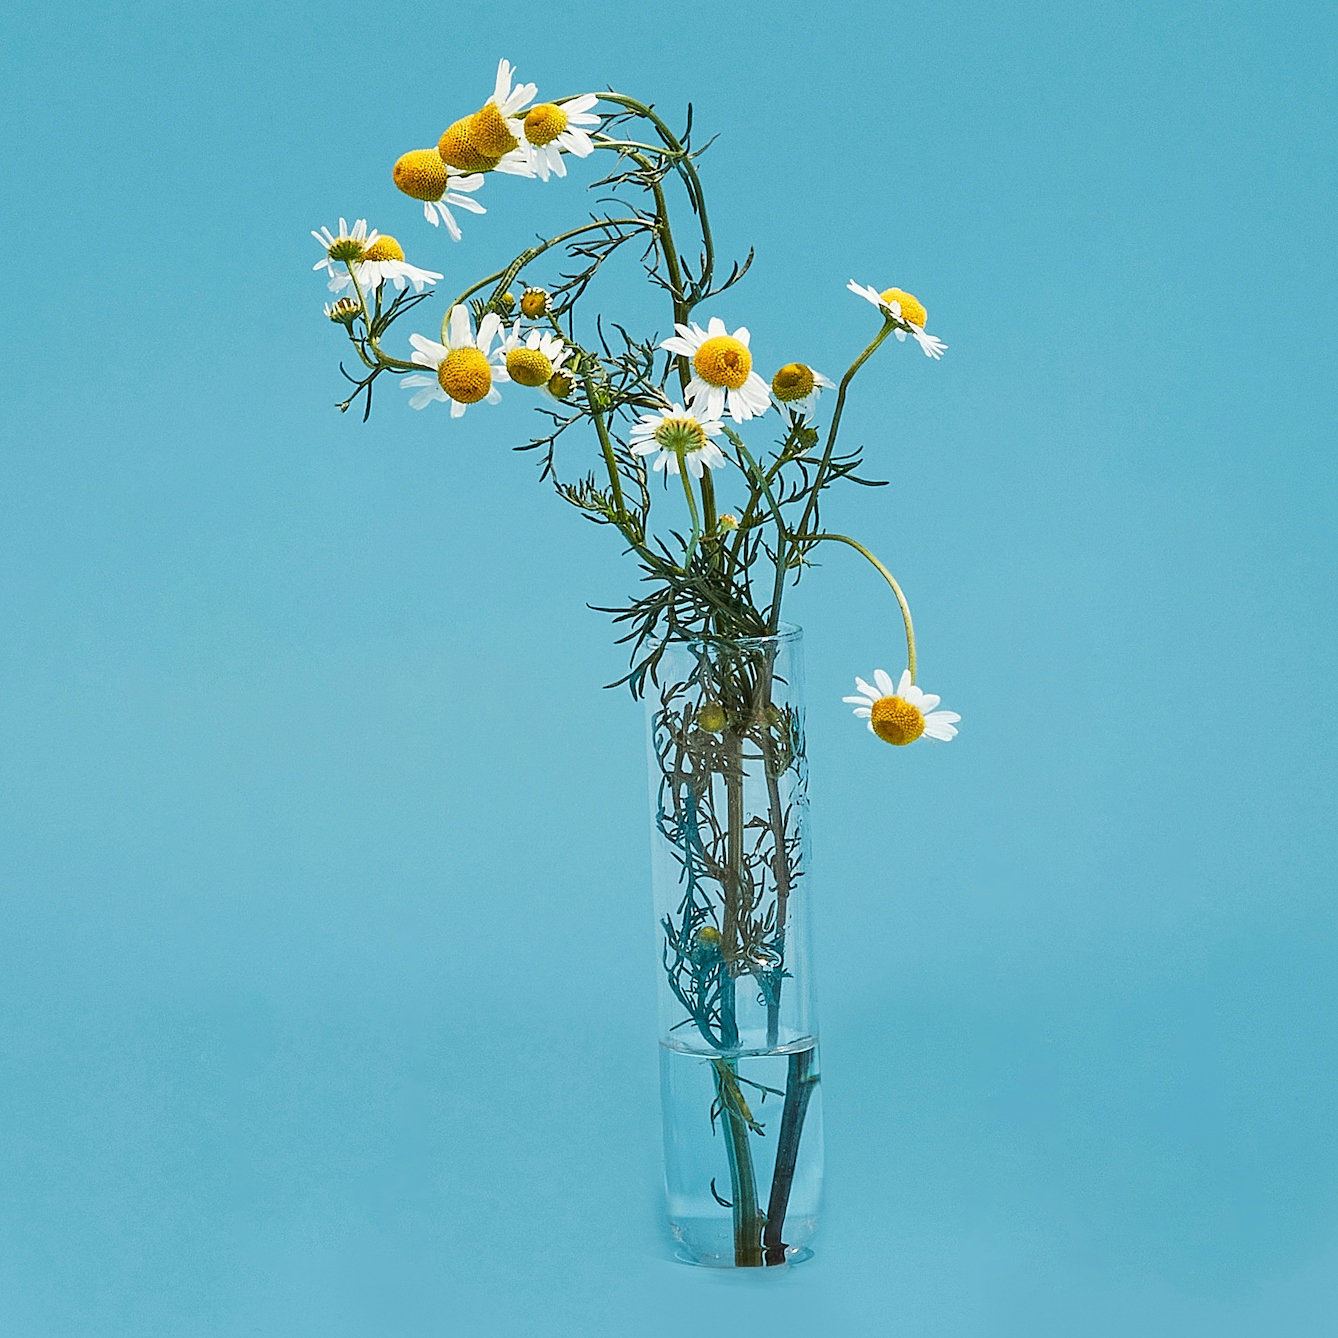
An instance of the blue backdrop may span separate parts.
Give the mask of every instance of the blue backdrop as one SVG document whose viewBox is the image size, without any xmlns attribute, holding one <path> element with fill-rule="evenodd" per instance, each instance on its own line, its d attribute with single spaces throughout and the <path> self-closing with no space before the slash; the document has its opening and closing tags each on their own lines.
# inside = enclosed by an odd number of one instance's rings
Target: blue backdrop
<svg viewBox="0 0 1338 1338">
<path fill-rule="evenodd" d="M 7 226 L 0 497 L 0 1321 L 5 1338 L 840 1333 L 944 1338 L 1331 1335 L 1338 1317 L 1334 847 L 1335 44 L 1333 7 L 1303 0 L 677 5 L 357 6 L 104 0 L 8 8 L 0 22 L 0 191 Z M 830 553 L 791 606 L 807 630 L 830 1199 L 816 1259 L 781 1276 L 715 1276 L 674 1265 L 660 1236 L 654 987 L 640 707 L 601 687 L 624 663 L 597 605 L 629 592 L 631 569 L 508 450 L 531 426 L 522 395 L 454 423 L 390 388 L 368 426 L 334 413 L 342 333 L 324 322 L 311 228 L 364 214 L 457 289 L 544 226 L 582 215 L 589 166 L 547 186 L 499 179 L 456 247 L 390 185 L 391 162 L 482 102 L 502 54 L 551 96 L 615 85 L 722 134 L 703 164 L 723 251 L 759 260 L 719 313 L 749 327 L 765 364 L 801 357 L 833 375 L 869 335 L 872 311 L 842 289 L 848 278 L 916 292 L 951 351 L 940 365 L 894 343 L 859 385 L 847 426 L 892 488 L 834 500 L 829 514 L 893 565 L 917 610 L 924 684 L 965 717 L 951 747 L 882 748 L 840 703 L 855 673 L 901 668 L 893 609 L 853 553 Z"/>
</svg>

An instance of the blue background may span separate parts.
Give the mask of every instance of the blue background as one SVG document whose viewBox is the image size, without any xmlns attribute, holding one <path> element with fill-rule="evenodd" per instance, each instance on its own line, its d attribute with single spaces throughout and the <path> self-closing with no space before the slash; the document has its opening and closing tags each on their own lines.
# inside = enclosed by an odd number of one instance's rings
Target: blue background
<svg viewBox="0 0 1338 1338">
<path fill-rule="evenodd" d="M 0 480 L 0 1328 L 6 1336 L 763 1334 L 1329 1336 L 1338 1324 L 1334 839 L 1335 45 L 1332 6 L 1273 0 L 914 4 L 364 6 L 114 3 L 9 7 L 0 25 L 6 278 Z M 952 747 L 881 748 L 840 703 L 855 673 L 901 668 L 893 608 L 853 553 L 831 553 L 790 606 L 807 631 L 830 1200 L 816 1259 L 782 1276 L 718 1277 L 672 1264 L 660 1235 L 654 983 L 640 708 L 600 686 L 623 665 L 597 605 L 630 591 L 630 567 L 508 450 L 532 424 L 522 393 L 455 423 L 390 387 L 368 427 L 335 413 L 341 333 L 324 323 L 309 228 L 365 214 L 457 290 L 544 227 L 581 217 L 588 166 L 549 186 L 493 179 L 457 248 L 390 186 L 391 162 L 482 102 L 501 54 L 551 97 L 612 84 L 723 133 L 703 165 L 724 252 L 759 251 L 748 282 L 712 309 L 750 328 L 765 366 L 799 356 L 836 375 L 872 327 L 847 278 L 915 291 L 951 351 L 940 365 L 893 344 L 862 378 L 847 424 L 891 489 L 834 498 L 828 514 L 885 556 L 915 605 L 925 685 L 965 717 Z"/>
</svg>

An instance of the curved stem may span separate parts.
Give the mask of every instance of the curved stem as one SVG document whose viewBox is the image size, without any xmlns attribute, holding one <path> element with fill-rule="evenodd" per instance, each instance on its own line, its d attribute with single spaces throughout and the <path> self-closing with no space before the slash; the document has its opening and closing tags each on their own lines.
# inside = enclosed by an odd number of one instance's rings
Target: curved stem
<svg viewBox="0 0 1338 1338">
<path fill-rule="evenodd" d="M 808 501 L 795 532 L 802 536 L 812 518 L 832 455 L 840 424 L 849 384 L 863 365 L 898 326 L 893 318 L 885 319 L 884 327 L 847 370 L 841 381 L 823 455 L 818 467 Z"/>
<path fill-rule="evenodd" d="M 648 219 L 641 218 L 599 220 L 570 229 L 520 253 L 509 265 L 469 287 L 447 307 L 441 326 L 443 343 L 447 336 L 449 315 L 454 306 L 462 304 L 475 293 L 491 285 L 509 284 L 528 265 L 551 248 L 585 232 L 616 227 L 650 228 L 654 226 Z"/>
<path fill-rule="evenodd" d="M 898 583 L 881 561 L 859 542 L 847 536 L 831 533 L 823 533 L 808 537 L 812 542 L 835 541 L 843 543 L 853 548 L 863 556 L 879 571 L 893 591 L 901 610 L 907 644 L 908 664 L 912 682 L 915 681 L 917 670 L 916 647 L 911 613 L 904 595 Z"/>
<path fill-rule="evenodd" d="M 676 136 L 651 108 L 635 99 L 610 91 L 599 95 L 601 100 L 622 106 L 651 123 L 675 160 L 674 164 L 683 179 L 695 212 L 699 220 L 703 242 L 703 267 L 698 281 L 694 286 L 694 302 L 708 291 L 714 266 L 714 245 L 701 184 L 690 154 Z"/>
<path fill-rule="evenodd" d="M 686 451 L 681 447 L 676 449 L 677 461 L 691 520 L 691 539 L 684 558 L 684 570 L 688 568 L 701 536 L 700 518 L 686 463 Z"/>
</svg>

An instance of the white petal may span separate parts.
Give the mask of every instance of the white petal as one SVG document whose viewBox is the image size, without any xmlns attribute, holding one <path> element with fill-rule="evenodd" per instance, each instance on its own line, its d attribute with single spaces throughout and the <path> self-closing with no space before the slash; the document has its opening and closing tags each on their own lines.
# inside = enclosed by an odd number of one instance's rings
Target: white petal
<svg viewBox="0 0 1338 1338">
<path fill-rule="evenodd" d="M 852 695 L 841 698 L 843 702 L 849 704 L 855 704 L 864 707 L 871 706 L 876 699 L 876 695 Z"/>
<path fill-rule="evenodd" d="M 877 700 L 883 696 L 891 694 L 884 693 L 869 684 L 861 678 L 856 676 L 855 681 L 858 689 L 872 702 Z"/>
<path fill-rule="evenodd" d="M 871 711 L 868 706 L 856 708 L 852 713 L 856 718 L 867 719 L 871 719 Z"/>
<path fill-rule="evenodd" d="M 926 715 L 937 707 L 942 699 L 939 695 L 920 693 L 920 700 L 915 703 L 922 713 Z"/>
<path fill-rule="evenodd" d="M 470 315 L 466 306 L 462 304 L 457 304 L 450 310 L 448 326 L 448 337 L 449 347 L 453 349 L 472 345 L 473 341 L 470 332 Z"/>
<path fill-rule="evenodd" d="M 909 667 L 902 672 L 899 682 L 897 695 L 903 695 L 912 682 L 912 679 Z"/>
<path fill-rule="evenodd" d="M 882 696 L 902 695 L 894 687 L 893 680 L 883 669 L 875 669 L 874 674 L 874 680 Z"/>
<path fill-rule="evenodd" d="M 453 419 L 461 417 L 465 414 L 467 406 L 461 402 L 452 400 L 450 414 Z"/>
<path fill-rule="evenodd" d="M 723 336 L 727 334 L 727 329 L 722 319 L 718 317 L 713 317 L 708 321 L 707 334 L 711 337 Z"/>
</svg>

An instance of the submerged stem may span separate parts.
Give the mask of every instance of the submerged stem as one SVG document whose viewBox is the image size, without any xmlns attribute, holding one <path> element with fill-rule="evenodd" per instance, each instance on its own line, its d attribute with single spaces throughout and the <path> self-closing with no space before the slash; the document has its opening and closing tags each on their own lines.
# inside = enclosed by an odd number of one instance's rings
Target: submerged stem
<svg viewBox="0 0 1338 1338">
<path fill-rule="evenodd" d="M 789 1055 L 786 1090 L 775 1164 L 763 1238 L 766 1265 L 771 1266 L 786 1263 L 786 1247 L 782 1233 L 798 1159 L 799 1144 L 808 1104 L 820 1076 L 811 1070 L 816 1047 Z"/>
<path fill-rule="evenodd" d="M 730 1059 L 712 1060 L 719 1106 L 725 1129 L 725 1141 L 731 1179 L 734 1232 L 734 1262 L 737 1267 L 759 1267 L 764 1265 L 761 1238 L 763 1222 L 758 1205 L 756 1177 L 748 1137 L 750 1121 L 737 1076 L 737 1061 Z"/>
</svg>

